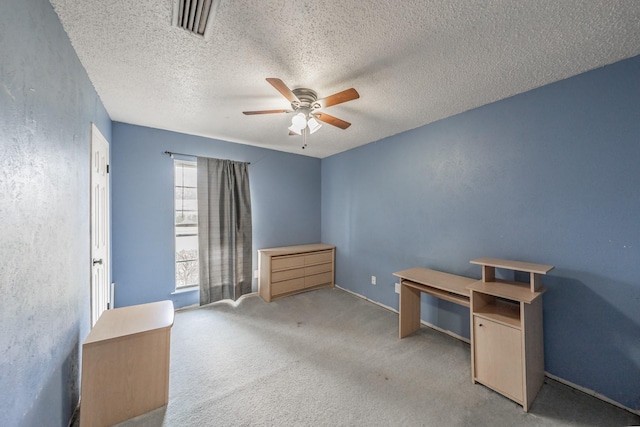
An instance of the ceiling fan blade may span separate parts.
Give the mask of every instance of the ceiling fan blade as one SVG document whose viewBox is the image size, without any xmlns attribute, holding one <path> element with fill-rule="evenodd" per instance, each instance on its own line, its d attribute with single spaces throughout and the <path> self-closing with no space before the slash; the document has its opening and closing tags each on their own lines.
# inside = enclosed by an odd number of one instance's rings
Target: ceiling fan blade
<svg viewBox="0 0 640 427">
<path fill-rule="evenodd" d="M 332 116 L 325 113 L 318 112 L 313 114 L 315 118 L 323 122 L 340 128 L 344 130 L 351 126 L 351 123 L 342 120 Z"/>
<path fill-rule="evenodd" d="M 293 111 L 291 110 L 285 110 L 279 109 L 281 110 L 269 110 L 249 111 L 244 111 L 243 114 L 248 115 L 266 114 L 285 113 L 289 113 Z"/>
<path fill-rule="evenodd" d="M 277 78 L 266 78 L 267 81 L 287 99 L 291 103 L 299 103 L 300 101 L 294 93 L 287 87 L 285 83 L 281 80 Z"/>
<path fill-rule="evenodd" d="M 359 98 L 359 93 L 353 88 L 351 88 L 316 101 L 320 104 L 321 108 L 324 108 L 339 104 Z"/>
</svg>

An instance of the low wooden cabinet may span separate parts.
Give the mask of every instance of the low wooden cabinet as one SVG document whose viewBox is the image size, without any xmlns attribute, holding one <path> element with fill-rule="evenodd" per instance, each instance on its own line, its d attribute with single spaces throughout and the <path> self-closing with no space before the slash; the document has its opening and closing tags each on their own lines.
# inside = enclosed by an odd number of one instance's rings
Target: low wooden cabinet
<svg viewBox="0 0 640 427">
<path fill-rule="evenodd" d="M 470 262 L 482 266 L 482 280 L 469 285 L 470 300 L 472 344 L 471 348 L 472 380 L 485 385 L 522 405 L 525 412 L 529 409 L 544 381 L 543 329 L 542 312 L 542 295 L 545 291 L 541 284 L 539 275 L 548 273 L 554 266 L 486 258 L 480 258 Z M 525 283 L 495 279 L 495 267 L 530 273 L 530 283 Z"/>
<path fill-rule="evenodd" d="M 523 376 L 522 363 L 523 359 L 522 346 L 522 330 L 518 327 L 508 326 L 497 321 L 490 320 L 490 317 L 485 317 L 477 313 L 473 318 L 473 322 L 475 366 L 475 379 L 479 382 L 486 384 L 519 402 L 523 401 Z"/>
<path fill-rule="evenodd" d="M 120 308 L 104 311 L 83 343 L 81 391 L 80 427 L 99 427 L 113 425 L 168 404 L 170 353 L 170 334 L 174 319 L 174 304 L 169 300 Z"/>
<path fill-rule="evenodd" d="M 324 244 L 311 244 L 305 245 L 263 249 L 259 250 L 259 280 L 258 284 L 259 294 L 266 302 L 300 292 L 334 285 L 334 278 L 335 246 Z"/>
</svg>

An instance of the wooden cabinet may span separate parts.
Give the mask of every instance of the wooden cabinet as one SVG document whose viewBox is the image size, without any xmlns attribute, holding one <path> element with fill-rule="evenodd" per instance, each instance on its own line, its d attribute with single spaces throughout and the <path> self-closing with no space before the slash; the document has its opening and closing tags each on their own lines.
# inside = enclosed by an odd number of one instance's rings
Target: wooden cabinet
<svg viewBox="0 0 640 427">
<path fill-rule="evenodd" d="M 510 326 L 476 315 L 473 319 L 473 331 L 475 342 L 475 379 L 484 384 L 489 384 L 498 391 L 517 401 L 522 401 L 523 397 L 522 353 L 521 338 L 521 329 Z"/>
<path fill-rule="evenodd" d="M 259 295 L 267 302 L 299 292 L 334 285 L 334 274 L 335 246 L 324 244 L 303 245 L 264 249 L 259 250 Z"/>
<path fill-rule="evenodd" d="M 168 404 L 170 352 L 170 334 L 174 319 L 174 310 L 172 301 L 163 301 L 104 311 L 83 343 L 81 390 L 80 427 L 113 425 Z"/>
<path fill-rule="evenodd" d="M 472 377 L 473 381 L 489 387 L 522 405 L 525 412 L 529 409 L 544 381 L 544 367 L 542 317 L 542 294 L 546 291 L 541 285 L 540 276 L 555 268 L 552 266 L 488 258 L 481 258 L 470 262 L 483 266 L 482 280 L 467 286 L 470 291 Z M 496 279 L 495 274 L 496 267 L 530 273 L 530 282 L 525 283 Z"/>
</svg>

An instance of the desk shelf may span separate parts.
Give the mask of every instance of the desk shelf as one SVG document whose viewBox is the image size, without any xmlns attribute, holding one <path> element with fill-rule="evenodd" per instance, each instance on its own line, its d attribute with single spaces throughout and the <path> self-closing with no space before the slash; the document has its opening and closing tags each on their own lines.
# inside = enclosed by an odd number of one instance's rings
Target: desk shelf
<svg viewBox="0 0 640 427">
<path fill-rule="evenodd" d="M 402 280 L 401 285 L 407 286 L 417 290 L 421 292 L 429 294 L 438 298 L 446 300 L 467 307 L 470 305 L 468 295 L 461 295 L 450 291 L 438 289 L 436 288 L 424 285 L 407 280 Z"/>
<path fill-rule="evenodd" d="M 547 290 L 543 287 L 539 287 L 537 291 L 530 291 L 530 285 L 521 282 L 509 281 L 499 279 L 495 279 L 490 282 L 478 281 L 468 286 L 468 290 L 503 298 L 504 299 L 516 301 L 522 301 L 526 303 L 530 303 L 540 296 Z"/>
<path fill-rule="evenodd" d="M 521 329 L 522 324 L 521 323 L 520 308 L 519 304 L 494 298 L 490 296 L 488 301 L 480 307 L 475 308 L 473 311 L 474 316 L 494 321 L 503 325 L 519 329 Z M 482 299 L 482 295 L 477 295 L 474 299 L 474 303 L 477 305 Z"/>
<path fill-rule="evenodd" d="M 519 261 L 507 260 L 491 258 L 480 258 L 469 261 L 470 263 L 482 266 L 482 282 L 498 282 L 495 277 L 495 269 L 499 268 L 530 273 L 530 292 L 537 292 L 541 286 L 540 276 L 545 274 L 554 268 L 553 266 Z"/>
</svg>

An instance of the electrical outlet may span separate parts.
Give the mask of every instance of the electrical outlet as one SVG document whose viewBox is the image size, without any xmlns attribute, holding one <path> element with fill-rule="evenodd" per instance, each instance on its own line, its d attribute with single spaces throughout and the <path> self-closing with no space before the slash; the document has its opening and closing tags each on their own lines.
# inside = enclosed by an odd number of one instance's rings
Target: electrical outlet
<svg viewBox="0 0 640 427">
<path fill-rule="evenodd" d="M 255 279 L 258 279 L 259 277 L 259 272 L 258 270 L 254 270 L 254 275 L 253 275 Z"/>
<path fill-rule="evenodd" d="M 395 283 L 395 293 L 399 294 L 400 292 L 400 285 L 399 283 Z"/>
<path fill-rule="evenodd" d="M 374 285 L 376 285 L 376 276 L 371 276 L 371 283 Z"/>
</svg>

